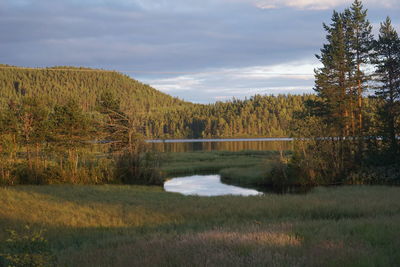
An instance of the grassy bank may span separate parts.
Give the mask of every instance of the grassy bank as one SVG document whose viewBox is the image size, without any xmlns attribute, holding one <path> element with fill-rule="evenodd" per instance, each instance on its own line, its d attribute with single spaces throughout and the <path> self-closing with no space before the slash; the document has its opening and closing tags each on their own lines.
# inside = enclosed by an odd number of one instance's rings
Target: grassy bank
<svg viewBox="0 0 400 267">
<path fill-rule="evenodd" d="M 265 179 L 267 175 L 268 170 L 269 162 L 265 162 L 264 164 L 256 165 L 255 166 L 242 168 L 238 167 L 222 169 L 219 173 L 221 175 L 221 179 L 224 183 L 237 185 L 242 186 L 250 186 L 263 187 L 265 184 Z"/>
<path fill-rule="evenodd" d="M 164 162 L 162 168 L 165 177 L 178 176 L 197 174 L 207 174 L 209 173 L 221 175 L 221 179 L 224 183 L 247 187 L 262 188 L 266 189 L 271 184 L 267 179 L 269 171 L 270 172 L 274 162 L 279 158 L 279 151 L 241 151 L 237 152 L 225 151 L 203 151 L 199 152 L 166 153 L 164 157 Z"/>
<path fill-rule="evenodd" d="M 237 152 L 223 151 L 217 151 L 205 152 L 189 152 L 167 153 L 165 154 L 162 169 L 167 176 L 176 175 L 181 175 L 205 173 L 218 173 L 223 170 L 231 168 L 252 169 L 261 169 L 268 161 L 277 157 L 279 152 L 275 151 L 241 151 Z"/>
<path fill-rule="evenodd" d="M 61 186 L 19 186 L 0 189 L 0 248 L 4 252 L 7 236 L 5 229 L 19 230 L 28 223 L 34 229 L 46 229 L 44 235 L 56 257 L 57 266 L 205 266 L 340 266 L 394 266 L 400 262 L 400 254 L 398 250 L 400 243 L 400 187 L 362 186 L 327 188 L 317 188 L 307 195 L 269 195 L 253 197 L 240 197 L 230 196 L 206 198 L 167 193 L 159 187 L 121 186 Z"/>
</svg>

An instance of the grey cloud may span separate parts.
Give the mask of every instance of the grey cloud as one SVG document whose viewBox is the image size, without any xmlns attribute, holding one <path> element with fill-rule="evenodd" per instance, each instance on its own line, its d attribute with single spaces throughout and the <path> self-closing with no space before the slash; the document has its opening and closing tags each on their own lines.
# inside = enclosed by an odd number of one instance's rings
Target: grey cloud
<svg viewBox="0 0 400 267">
<path fill-rule="evenodd" d="M 203 71 L 209 69 L 241 68 L 255 66 L 266 66 L 302 60 L 312 60 L 324 41 L 324 33 L 321 26 L 323 22 L 329 22 L 331 10 L 300 10 L 293 8 L 263 9 L 256 8 L 251 1 L 233 0 L 167 0 L 162 1 L 94 0 L 79 1 L 75 0 L 1 0 L 0 5 L 0 63 L 29 66 L 75 65 L 120 70 L 135 70 L 160 72 L 189 71 Z M 300 81 L 277 79 L 272 84 L 262 81 L 226 79 L 217 82 L 215 77 L 207 76 L 201 82 L 201 90 L 210 90 L 214 88 L 231 88 L 239 84 L 244 92 L 252 93 L 251 88 L 298 86 L 312 87 L 312 83 L 305 84 Z M 373 8 L 370 12 L 370 19 L 377 24 L 388 15 L 393 16 L 393 22 L 399 24 L 398 9 Z M 165 78 L 176 78 L 177 75 L 146 74 L 130 72 L 133 77 L 147 81 L 153 81 Z M 181 95 L 192 100 L 196 100 L 195 96 Z"/>
<path fill-rule="evenodd" d="M 60 52 L 59 61 L 69 61 L 61 55 L 67 55 L 76 49 L 75 45 L 71 45 L 70 39 L 77 40 L 81 39 L 82 51 L 95 58 L 105 52 L 111 57 L 115 54 L 116 60 L 108 65 L 118 68 L 118 46 L 113 46 L 118 41 L 122 46 L 137 45 L 153 47 L 152 54 L 140 53 L 132 53 L 123 57 L 146 69 L 158 70 L 195 68 L 233 66 L 258 64 L 262 62 L 273 63 L 283 60 L 287 57 L 296 57 L 298 49 L 309 50 L 310 46 L 309 38 L 301 40 L 301 33 L 289 25 L 276 25 L 276 19 L 280 16 L 287 17 L 292 15 L 256 10 L 250 7 L 241 11 L 233 9 L 212 10 L 193 14 L 168 14 L 157 11 L 153 12 L 147 11 L 140 12 L 134 7 L 127 10 L 116 7 L 108 9 L 104 6 L 96 7 L 88 6 L 78 9 L 72 4 L 56 4 L 60 2 L 44 5 L 50 1 L 41 1 L 42 5 L 26 8 L 12 8 L 0 18 L 1 44 L 8 44 L 28 43 L 37 49 L 35 54 L 39 55 L 43 50 L 56 46 Z M 25 62 L 15 62 L 16 64 L 29 65 L 47 64 L 52 62 L 42 62 L 30 54 L 24 54 Z M 90 37 L 94 40 L 93 45 L 95 49 L 98 43 L 104 43 L 103 47 L 109 46 L 107 51 L 94 49 L 87 53 L 85 47 Z M 289 35 L 295 35 L 296 42 L 290 39 Z M 87 60 L 76 64 L 87 64 Z M 297 26 L 299 21 L 293 21 Z M 122 67 L 128 67 L 126 63 Z M 50 42 L 55 40 L 59 42 Z"/>
<path fill-rule="evenodd" d="M 316 62 L 292 62 L 291 64 L 287 64 L 272 66 L 262 66 L 247 68 L 230 69 L 200 73 L 188 74 L 183 74 L 177 77 L 168 77 L 160 79 L 143 79 L 143 80 L 159 89 L 172 95 L 177 96 L 189 101 L 205 103 L 214 101 L 230 99 L 234 97 L 241 98 L 256 94 L 277 94 L 285 92 L 288 93 L 311 93 L 313 84 L 313 66 Z"/>
</svg>

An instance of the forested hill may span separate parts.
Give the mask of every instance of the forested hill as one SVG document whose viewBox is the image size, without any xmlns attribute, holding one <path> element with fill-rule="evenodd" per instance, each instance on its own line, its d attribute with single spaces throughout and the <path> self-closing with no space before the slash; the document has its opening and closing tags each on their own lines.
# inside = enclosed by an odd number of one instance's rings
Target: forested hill
<svg viewBox="0 0 400 267">
<path fill-rule="evenodd" d="M 248 99 L 242 100 L 234 99 L 227 102 L 218 102 L 213 104 L 203 105 L 196 105 L 192 107 L 186 107 L 182 110 L 171 110 L 162 114 L 159 118 L 149 117 L 148 124 L 146 130 L 148 136 L 173 138 L 178 137 L 203 138 L 218 137 L 284 137 L 292 135 L 293 126 L 296 120 L 296 113 L 304 110 L 304 102 L 308 100 L 317 98 L 313 95 L 289 95 L 267 96 L 256 95 Z M 157 123 L 161 123 L 164 127 L 157 127 Z"/>
<path fill-rule="evenodd" d="M 57 67 L 42 69 L 21 68 L 4 65 L 0 65 L 0 108 L 6 110 L 16 108 L 9 103 L 23 103 L 25 99 L 33 99 L 41 105 L 45 106 L 50 114 L 59 107 L 70 109 L 70 101 L 74 102 L 89 119 L 95 121 L 93 125 L 108 119 L 105 110 L 113 109 L 139 124 L 136 128 L 147 138 L 194 138 L 217 137 L 282 137 L 291 135 L 291 126 L 294 121 L 294 113 L 304 109 L 304 101 L 316 97 L 312 95 L 294 95 L 262 96 L 258 95 L 246 100 L 233 100 L 226 102 L 218 102 L 214 104 L 204 105 L 189 103 L 170 96 L 117 72 L 84 68 L 64 67 Z"/>
<path fill-rule="evenodd" d="M 189 104 L 163 93 L 120 73 L 96 69 L 67 67 L 55 67 L 43 69 L 26 68 L 22 68 L 5 65 L 0 65 L 0 100 L 2 105 L 7 104 L 9 100 L 17 100 L 25 96 L 38 97 L 50 105 L 62 104 L 71 99 L 76 100 L 85 111 L 92 111 L 96 108 L 96 104 L 100 97 L 105 93 L 111 94 L 115 97 L 120 99 L 121 109 L 125 111 L 129 110 L 142 111 L 148 112 L 155 109 L 159 109 L 171 107 L 176 107 Z"/>
</svg>

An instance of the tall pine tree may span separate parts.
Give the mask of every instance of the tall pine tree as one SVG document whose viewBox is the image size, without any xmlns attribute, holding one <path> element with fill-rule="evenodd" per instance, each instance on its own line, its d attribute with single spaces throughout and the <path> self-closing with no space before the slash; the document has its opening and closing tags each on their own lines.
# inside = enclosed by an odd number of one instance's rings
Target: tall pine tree
<svg viewBox="0 0 400 267">
<path fill-rule="evenodd" d="M 399 147 L 398 140 L 396 136 L 400 130 L 399 124 L 400 114 L 400 40 L 398 35 L 391 22 L 389 16 L 384 23 L 381 23 L 379 37 L 374 46 L 375 55 L 374 62 L 376 67 L 375 76 L 376 85 L 375 89 L 375 93 L 383 102 L 380 108 L 379 116 L 383 125 L 381 128 L 381 135 L 382 133 L 384 143 L 388 145 L 388 151 L 391 159 L 396 159 L 399 153 Z"/>
<path fill-rule="evenodd" d="M 344 24 L 343 15 L 335 11 L 332 17 L 332 23 L 329 25 L 324 24 L 324 28 L 327 33 L 327 42 L 321 50 L 321 55 L 316 55 L 323 65 L 323 67 L 316 70 L 315 77 L 315 91 L 324 101 L 321 112 L 327 124 L 330 125 L 332 136 L 343 138 L 347 135 L 346 130 L 346 126 L 348 123 L 348 91 L 349 85 L 348 74 L 350 70 L 347 57 L 348 53 L 348 48 L 346 42 L 346 36 Z"/>
<path fill-rule="evenodd" d="M 334 11 L 330 25 L 323 24 L 327 34 L 326 38 L 327 42 L 321 50 L 321 54 L 317 56 L 323 66 L 315 71 L 315 91 L 323 100 L 319 115 L 330 130 L 328 137 L 332 138 L 332 149 L 336 151 L 337 165 L 340 169 L 339 174 L 344 175 L 348 169 L 361 164 L 363 159 L 366 133 L 364 129 L 363 115 L 364 109 L 363 96 L 367 89 L 368 76 L 365 70 L 370 61 L 373 37 L 371 33 L 372 28 L 367 18 L 367 13 L 360 0 L 355 0 L 351 7 L 342 13 Z M 327 161 L 332 160 L 325 157 Z"/>
<path fill-rule="evenodd" d="M 323 102 L 320 106 L 321 108 L 318 116 L 320 116 L 328 129 L 328 131 L 320 134 L 328 135 L 323 137 L 332 140 L 329 142 L 320 141 L 318 146 L 332 146 L 330 158 L 324 158 L 323 161 L 333 161 L 338 176 L 343 176 L 350 163 L 347 159 L 349 152 L 345 139 L 349 136 L 349 88 L 351 87 L 349 77 L 351 70 L 351 66 L 348 58 L 349 54 L 349 46 L 347 40 L 346 28 L 344 15 L 334 11 L 331 24 L 329 25 L 324 24 L 324 28 L 327 33 L 327 42 L 321 50 L 321 55 L 316 55 L 323 65 L 323 67 L 315 71 L 315 90 Z"/>
<path fill-rule="evenodd" d="M 364 129 L 363 120 L 363 95 L 367 88 L 366 82 L 370 79 L 363 69 L 370 61 L 372 45 L 373 42 L 372 27 L 367 18 L 367 11 L 363 6 L 362 2 L 358 0 L 355 0 L 349 11 L 344 13 L 350 15 L 347 19 L 349 22 L 348 32 L 349 36 L 350 53 L 352 53 L 354 72 L 354 77 L 352 77 L 353 85 L 351 95 L 356 98 L 357 107 L 354 111 L 355 115 L 351 117 L 356 117 L 357 125 L 357 134 L 359 141 L 363 140 Z M 360 146 L 363 143 L 359 142 Z"/>
</svg>

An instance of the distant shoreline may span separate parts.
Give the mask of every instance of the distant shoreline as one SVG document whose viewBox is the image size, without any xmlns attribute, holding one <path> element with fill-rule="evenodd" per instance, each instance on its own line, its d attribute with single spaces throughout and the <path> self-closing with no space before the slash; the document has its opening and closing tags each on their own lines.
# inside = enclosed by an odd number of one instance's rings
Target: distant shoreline
<svg viewBox="0 0 400 267">
<path fill-rule="evenodd" d="M 295 139 L 293 138 L 281 137 L 283 138 L 231 138 L 211 139 L 161 139 L 149 140 L 145 140 L 146 143 L 192 143 L 211 142 L 241 142 L 262 141 L 292 141 Z"/>
</svg>

